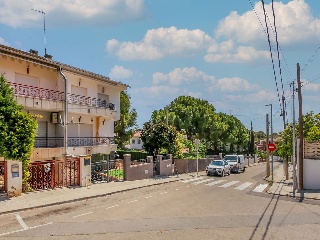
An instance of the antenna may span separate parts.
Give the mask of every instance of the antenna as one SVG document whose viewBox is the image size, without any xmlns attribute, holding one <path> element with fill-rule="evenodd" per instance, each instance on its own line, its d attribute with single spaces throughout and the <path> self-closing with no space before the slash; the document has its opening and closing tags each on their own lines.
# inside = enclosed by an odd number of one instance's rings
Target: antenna
<svg viewBox="0 0 320 240">
<path fill-rule="evenodd" d="M 46 48 L 46 34 L 45 19 L 45 12 L 43 10 L 39 11 L 41 10 L 32 9 L 30 9 L 34 11 L 42 14 L 44 18 L 44 47 L 45 57 L 47 55 Z"/>
</svg>

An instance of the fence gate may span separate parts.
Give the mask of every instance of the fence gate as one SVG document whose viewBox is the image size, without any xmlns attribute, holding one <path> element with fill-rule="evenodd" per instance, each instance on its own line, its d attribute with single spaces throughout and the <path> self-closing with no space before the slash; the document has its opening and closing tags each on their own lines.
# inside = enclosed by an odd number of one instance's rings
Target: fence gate
<svg viewBox="0 0 320 240">
<path fill-rule="evenodd" d="M 2 192 L 6 190 L 5 181 L 6 177 L 5 176 L 5 161 L 0 161 L 0 192 Z"/>
<path fill-rule="evenodd" d="M 53 189 L 57 187 L 66 187 L 80 185 L 80 171 L 79 162 L 80 162 L 79 158 L 66 158 L 65 161 L 54 161 L 50 160 L 48 161 L 34 162 L 29 165 L 29 170 L 31 174 L 29 181 L 30 186 L 34 190 L 40 190 Z"/>
<path fill-rule="evenodd" d="M 80 159 L 78 158 L 67 158 L 66 157 L 65 162 L 57 162 L 55 168 L 55 187 L 65 187 L 76 186 L 80 185 Z"/>
<path fill-rule="evenodd" d="M 123 165 L 123 161 L 122 159 L 118 159 L 116 160 L 108 160 L 97 162 L 91 164 L 91 182 L 93 183 L 97 183 L 115 181 L 123 181 L 124 177 Z"/>
</svg>

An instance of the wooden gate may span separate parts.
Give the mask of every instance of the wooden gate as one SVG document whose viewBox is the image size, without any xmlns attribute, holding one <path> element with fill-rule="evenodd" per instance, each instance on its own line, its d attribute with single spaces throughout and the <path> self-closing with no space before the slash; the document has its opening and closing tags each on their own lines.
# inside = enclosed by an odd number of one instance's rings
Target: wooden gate
<svg viewBox="0 0 320 240">
<path fill-rule="evenodd" d="M 31 174 L 29 181 L 30 186 L 34 190 L 40 190 L 53 189 L 57 187 L 59 188 L 64 187 L 76 186 L 80 185 L 80 166 L 79 168 L 80 158 L 66 158 L 65 161 L 55 161 L 51 160 L 38 162 L 34 162 L 29 165 L 29 170 Z"/>
<path fill-rule="evenodd" d="M 5 171 L 6 167 L 6 162 L 4 161 L 0 161 L 0 192 L 5 191 L 6 191 L 6 181 L 5 183 L 6 177 L 6 169 Z"/>
</svg>

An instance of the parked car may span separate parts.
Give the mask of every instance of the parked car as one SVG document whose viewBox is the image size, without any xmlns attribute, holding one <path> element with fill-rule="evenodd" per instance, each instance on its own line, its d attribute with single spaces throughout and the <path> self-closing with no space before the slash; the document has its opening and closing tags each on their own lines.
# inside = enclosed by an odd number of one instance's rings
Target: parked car
<svg viewBox="0 0 320 240">
<path fill-rule="evenodd" d="M 240 171 L 244 172 L 245 170 L 245 164 L 244 155 L 226 155 L 223 160 L 227 161 L 229 163 L 231 172 L 239 173 Z"/>
<path fill-rule="evenodd" d="M 221 160 L 213 160 L 206 168 L 206 172 L 208 176 L 211 175 L 217 175 L 222 177 L 226 174 L 230 175 L 230 167 L 227 161 Z"/>
</svg>

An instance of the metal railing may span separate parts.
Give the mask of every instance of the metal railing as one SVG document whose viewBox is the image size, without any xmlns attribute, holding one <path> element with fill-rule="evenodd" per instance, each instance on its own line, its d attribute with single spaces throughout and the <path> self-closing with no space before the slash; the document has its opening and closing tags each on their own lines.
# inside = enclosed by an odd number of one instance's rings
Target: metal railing
<svg viewBox="0 0 320 240">
<path fill-rule="evenodd" d="M 94 146 L 105 145 L 114 144 L 114 137 L 80 137 L 78 138 L 68 138 L 68 147 L 75 147 L 90 146 Z M 64 145 L 64 141 L 63 137 L 36 137 L 34 147 L 37 148 L 50 148 L 63 147 Z"/>
<path fill-rule="evenodd" d="M 37 87 L 8 82 L 9 85 L 13 88 L 14 92 L 15 95 L 22 96 L 30 97 L 49 100 L 58 101 L 64 101 L 64 92 L 56 91 Z M 78 95 L 72 94 L 68 94 L 68 103 L 77 104 L 87 105 L 88 106 L 102 108 L 107 108 L 111 110 L 115 110 L 115 106 L 114 104 L 102 99 L 89 97 Z"/>
</svg>

